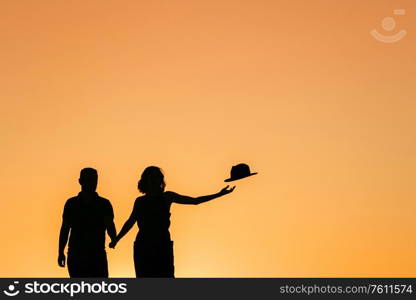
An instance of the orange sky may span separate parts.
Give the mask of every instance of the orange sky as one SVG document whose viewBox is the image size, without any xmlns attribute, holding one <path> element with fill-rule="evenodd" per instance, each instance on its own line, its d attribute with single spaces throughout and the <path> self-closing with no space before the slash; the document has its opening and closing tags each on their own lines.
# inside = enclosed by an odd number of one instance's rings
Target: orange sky
<svg viewBox="0 0 416 300">
<path fill-rule="evenodd" d="M 118 230 L 128 216 L 138 193 L 136 183 L 143 169 L 150 164 L 164 168 L 168 190 L 195 196 L 217 192 L 223 186 L 231 165 L 244 161 L 260 174 L 240 182 L 233 194 L 199 206 L 173 206 L 171 231 L 175 246 L 176 277 L 414 276 L 416 272 L 415 210 L 416 128 L 416 82 L 415 1 L 366 0 L 338 1 L 325 0 L 257 1 L 216 0 L 208 1 L 103 1 L 99 0 L 51 1 L 8 0 L 0 2 L 0 80 L 1 118 L 0 179 L 2 183 L 0 277 L 67 277 L 67 271 L 56 266 L 58 237 L 62 211 L 65 200 L 79 192 L 78 177 L 81 167 L 90 166 L 99 170 L 98 193 L 112 201 Z M 108 249 L 110 277 L 134 277 L 132 245 L 137 229 L 133 229 L 119 244 L 116 250 Z M 401 41 L 389 44 L 375 40 L 369 33 L 373 28 L 386 35 L 405 29 L 409 33 Z M 393 16 L 398 26 L 391 32 L 385 32 L 380 23 L 387 16 Z M 406 15 L 393 15 L 393 9 L 406 9 Z"/>
</svg>

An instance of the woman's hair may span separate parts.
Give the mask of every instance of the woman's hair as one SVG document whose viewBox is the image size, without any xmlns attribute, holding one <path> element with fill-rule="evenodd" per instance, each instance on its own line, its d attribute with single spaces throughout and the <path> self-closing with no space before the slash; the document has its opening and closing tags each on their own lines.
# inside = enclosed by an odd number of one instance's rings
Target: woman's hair
<svg viewBox="0 0 416 300">
<path fill-rule="evenodd" d="M 159 167 L 153 166 L 149 166 L 144 170 L 138 183 L 138 188 L 141 193 L 145 194 L 149 192 L 150 191 L 154 191 L 158 189 L 162 191 L 164 191 L 166 185 L 164 179 L 164 175 L 162 171 Z"/>
</svg>

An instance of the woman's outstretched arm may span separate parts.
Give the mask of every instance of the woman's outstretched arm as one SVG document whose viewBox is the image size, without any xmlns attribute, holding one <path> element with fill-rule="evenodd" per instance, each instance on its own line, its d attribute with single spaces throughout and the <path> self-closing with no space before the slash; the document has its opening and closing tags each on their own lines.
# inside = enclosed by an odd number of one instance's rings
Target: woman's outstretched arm
<svg viewBox="0 0 416 300">
<path fill-rule="evenodd" d="M 111 241 L 109 245 L 110 248 L 115 248 L 115 247 L 120 239 L 126 235 L 134 225 L 136 221 L 136 216 L 135 209 L 136 205 L 134 205 L 132 212 L 130 216 L 124 224 L 122 228 L 114 240 Z"/>
<path fill-rule="evenodd" d="M 181 195 L 178 194 L 173 192 L 168 192 L 172 202 L 180 204 L 191 204 L 195 205 L 203 203 L 228 194 L 234 191 L 235 187 L 229 188 L 229 185 L 228 185 L 222 189 L 217 193 L 210 195 L 203 196 L 197 197 L 193 197 Z"/>
</svg>

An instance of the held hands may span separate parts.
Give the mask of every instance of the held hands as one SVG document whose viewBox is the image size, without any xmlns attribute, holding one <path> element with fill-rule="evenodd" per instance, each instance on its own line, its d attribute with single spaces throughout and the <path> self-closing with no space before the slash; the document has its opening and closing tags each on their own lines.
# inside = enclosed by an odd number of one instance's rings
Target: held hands
<svg viewBox="0 0 416 300">
<path fill-rule="evenodd" d="M 228 194 L 234 191 L 234 190 L 236 186 L 234 186 L 231 188 L 230 189 L 228 184 L 227 186 L 222 189 L 219 193 L 221 196 L 224 195 Z"/>
<path fill-rule="evenodd" d="M 113 249 L 115 248 L 118 242 L 118 239 L 117 238 L 113 240 L 109 243 L 109 247 Z"/>
<path fill-rule="evenodd" d="M 58 258 L 58 265 L 61 267 L 65 267 L 66 259 L 66 258 L 64 254 L 65 253 L 59 253 Z"/>
</svg>

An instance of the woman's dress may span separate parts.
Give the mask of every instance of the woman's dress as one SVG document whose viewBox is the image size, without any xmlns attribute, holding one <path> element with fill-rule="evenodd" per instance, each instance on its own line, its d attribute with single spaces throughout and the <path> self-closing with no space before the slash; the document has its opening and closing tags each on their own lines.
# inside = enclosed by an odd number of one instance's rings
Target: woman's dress
<svg viewBox="0 0 416 300">
<path fill-rule="evenodd" d="M 171 240 L 169 231 L 170 221 L 170 207 L 171 203 L 163 195 L 157 196 L 149 196 L 147 195 L 137 198 L 134 207 L 134 212 L 139 229 L 134 245 L 134 258 L 136 277 L 174 277 L 174 266 L 173 243 Z"/>
</svg>

